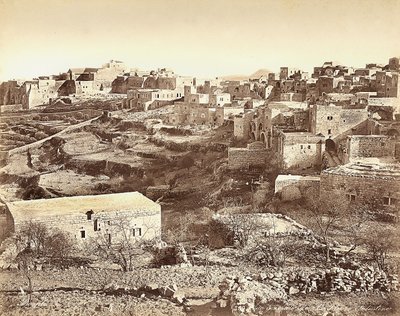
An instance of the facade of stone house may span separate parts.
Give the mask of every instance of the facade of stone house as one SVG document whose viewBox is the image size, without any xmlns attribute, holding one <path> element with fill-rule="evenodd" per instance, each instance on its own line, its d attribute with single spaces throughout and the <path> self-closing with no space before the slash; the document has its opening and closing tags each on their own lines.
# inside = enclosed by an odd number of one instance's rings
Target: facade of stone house
<svg viewBox="0 0 400 316">
<path fill-rule="evenodd" d="M 378 205 L 376 210 L 385 210 L 399 213 L 400 207 L 400 164 L 396 163 L 392 164 L 380 163 L 351 163 L 350 163 L 325 170 L 321 172 L 320 189 L 320 196 L 322 200 L 340 197 L 346 198 L 350 202 L 373 203 Z"/>
<path fill-rule="evenodd" d="M 161 206 L 138 192 L 121 193 L 98 195 L 65 197 L 49 199 L 26 200 L 6 203 L 7 229 L 11 232 L 18 232 L 23 226 L 32 221 L 45 224 L 49 229 L 56 228 L 68 234 L 78 243 L 92 238 L 103 237 L 110 241 L 119 241 L 122 226 L 126 231 L 134 237 L 149 239 L 160 237 L 161 229 Z"/>
<path fill-rule="evenodd" d="M 346 153 L 348 162 L 353 162 L 365 159 L 372 158 L 395 158 L 395 148 L 397 140 L 393 137 L 382 135 L 353 135 L 348 137 L 347 142 L 347 148 Z"/>
<path fill-rule="evenodd" d="M 243 140 L 247 140 L 251 138 L 250 134 L 251 132 L 251 124 L 250 124 L 254 116 L 254 111 L 251 110 L 234 116 L 234 136 L 238 139 Z"/>
<path fill-rule="evenodd" d="M 163 106 L 169 104 L 173 104 L 173 101 L 183 98 L 183 88 L 178 88 L 173 90 L 163 89 L 136 89 L 128 90 L 127 97 L 124 101 L 125 108 L 135 109 L 139 111 L 145 111 Z"/>
<path fill-rule="evenodd" d="M 335 143 L 341 138 L 345 138 L 349 135 L 356 134 L 367 134 L 367 123 L 369 116 L 367 109 L 348 109 L 341 106 L 325 105 L 315 105 L 310 108 L 310 129 L 311 133 L 324 135 L 325 139 L 333 140 L 332 147 L 335 147 Z"/>
<path fill-rule="evenodd" d="M 281 170 L 300 169 L 315 168 L 319 168 L 322 162 L 322 156 L 325 149 L 324 140 L 325 140 L 323 136 L 316 135 L 306 132 L 289 132 L 277 131 L 277 152 Z"/>
<path fill-rule="evenodd" d="M 254 167 L 264 167 L 268 164 L 267 157 L 267 150 L 262 142 L 257 141 L 247 145 L 247 148 L 238 148 L 230 147 L 228 150 L 228 167 L 231 169 L 242 169 Z"/>
<path fill-rule="evenodd" d="M 377 71 L 376 74 L 376 89 L 378 97 L 399 97 L 400 95 L 399 73 L 395 72 L 383 71 Z"/>
</svg>

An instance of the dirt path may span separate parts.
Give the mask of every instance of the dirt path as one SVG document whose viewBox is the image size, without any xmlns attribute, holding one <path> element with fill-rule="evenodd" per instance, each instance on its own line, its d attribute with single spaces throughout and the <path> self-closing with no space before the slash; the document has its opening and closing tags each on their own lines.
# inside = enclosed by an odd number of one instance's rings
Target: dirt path
<svg viewBox="0 0 400 316">
<path fill-rule="evenodd" d="M 90 124 L 95 120 L 99 118 L 100 116 L 96 117 L 71 126 L 69 126 L 63 130 L 57 133 L 40 140 L 17 148 L 15 148 L 9 151 L 9 156 L 11 157 L 12 155 L 27 151 L 29 149 L 37 147 L 41 145 L 45 142 L 53 138 L 54 137 L 59 136 L 64 134 L 75 130 L 81 128 Z"/>
</svg>

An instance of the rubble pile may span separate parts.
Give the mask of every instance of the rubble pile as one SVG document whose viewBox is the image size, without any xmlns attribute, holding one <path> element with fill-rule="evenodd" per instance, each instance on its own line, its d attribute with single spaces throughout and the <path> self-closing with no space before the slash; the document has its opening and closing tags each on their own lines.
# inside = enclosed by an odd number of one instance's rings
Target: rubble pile
<svg viewBox="0 0 400 316">
<path fill-rule="evenodd" d="M 320 272 L 313 273 L 308 275 L 302 272 L 291 272 L 284 276 L 281 272 L 269 273 L 260 273 L 258 280 L 274 287 L 284 289 L 288 294 L 307 293 L 313 292 L 322 294 L 328 292 L 364 292 L 373 290 L 377 290 L 385 292 L 398 291 L 398 275 L 389 275 L 382 271 L 369 266 L 365 268 L 359 268 L 355 270 L 347 269 L 336 267 Z"/>
<path fill-rule="evenodd" d="M 157 264 L 162 266 L 167 265 L 173 265 L 177 264 L 181 267 L 189 267 L 192 265 L 191 264 L 188 260 L 187 254 L 185 249 L 181 244 L 177 244 L 179 245 L 161 247 L 156 250 L 154 261 Z"/>
<path fill-rule="evenodd" d="M 386 292 L 395 291 L 399 291 L 397 275 L 390 275 L 380 270 L 369 267 L 360 268 L 355 270 L 345 269 L 337 267 L 327 270 L 306 275 L 306 273 L 293 271 L 285 274 L 280 271 L 267 272 L 263 272 L 254 278 L 250 276 L 242 277 L 226 277 L 219 285 L 220 293 L 216 300 L 217 305 L 222 308 L 230 306 L 233 314 L 236 315 L 248 314 L 252 315 L 257 313 L 256 309 L 265 306 L 272 304 L 283 304 L 289 295 L 315 293 L 323 294 L 329 292 L 363 292 L 375 290 Z"/>
<path fill-rule="evenodd" d="M 179 304 L 183 304 L 186 300 L 185 294 L 181 291 L 178 290 L 177 284 L 172 284 L 165 286 L 160 286 L 155 283 L 150 283 L 137 288 L 133 288 L 121 287 L 117 285 L 113 284 L 106 286 L 103 292 L 109 295 L 126 295 L 138 297 L 159 297 L 167 299 L 175 303 Z"/>
<path fill-rule="evenodd" d="M 281 302 L 287 298 L 287 295 L 283 288 L 273 287 L 272 285 L 259 282 L 248 276 L 247 277 L 239 278 L 228 277 L 219 285 L 220 293 L 217 299 L 217 305 L 222 308 L 223 308 L 229 305 L 234 315 L 255 314 L 258 306 L 272 302 Z"/>
</svg>

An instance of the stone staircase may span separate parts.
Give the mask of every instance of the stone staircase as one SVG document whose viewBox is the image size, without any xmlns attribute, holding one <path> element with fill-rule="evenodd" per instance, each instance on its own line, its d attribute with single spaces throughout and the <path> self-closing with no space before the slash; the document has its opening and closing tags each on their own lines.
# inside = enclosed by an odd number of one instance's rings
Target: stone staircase
<svg viewBox="0 0 400 316">
<path fill-rule="evenodd" d="M 326 164 L 328 168 L 336 167 L 337 166 L 343 164 L 341 160 L 339 158 L 337 154 L 333 151 L 328 151 L 327 149 L 324 154 L 326 161 L 327 164 Z"/>
</svg>

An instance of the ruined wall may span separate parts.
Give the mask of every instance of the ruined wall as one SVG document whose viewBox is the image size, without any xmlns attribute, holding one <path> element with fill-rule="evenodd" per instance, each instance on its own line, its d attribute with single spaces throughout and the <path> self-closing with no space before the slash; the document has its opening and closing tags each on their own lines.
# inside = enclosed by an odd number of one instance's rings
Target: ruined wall
<svg viewBox="0 0 400 316">
<path fill-rule="evenodd" d="M 9 82 L 4 82 L 0 84 L 0 105 L 9 105 L 22 103 L 22 97 L 24 93 L 24 91 L 21 87 L 17 81 L 7 81 Z"/>
<path fill-rule="evenodd" d="M 229 168 L 233 169 L 237 169 L 253 167 L 264 167 L 267 162 L 267 151 L 264 144 L 261 142 L 253 142 L 255 143 L 248 144 L 247 148 L 228 148 L 228 164 Z"/>
</svg>

